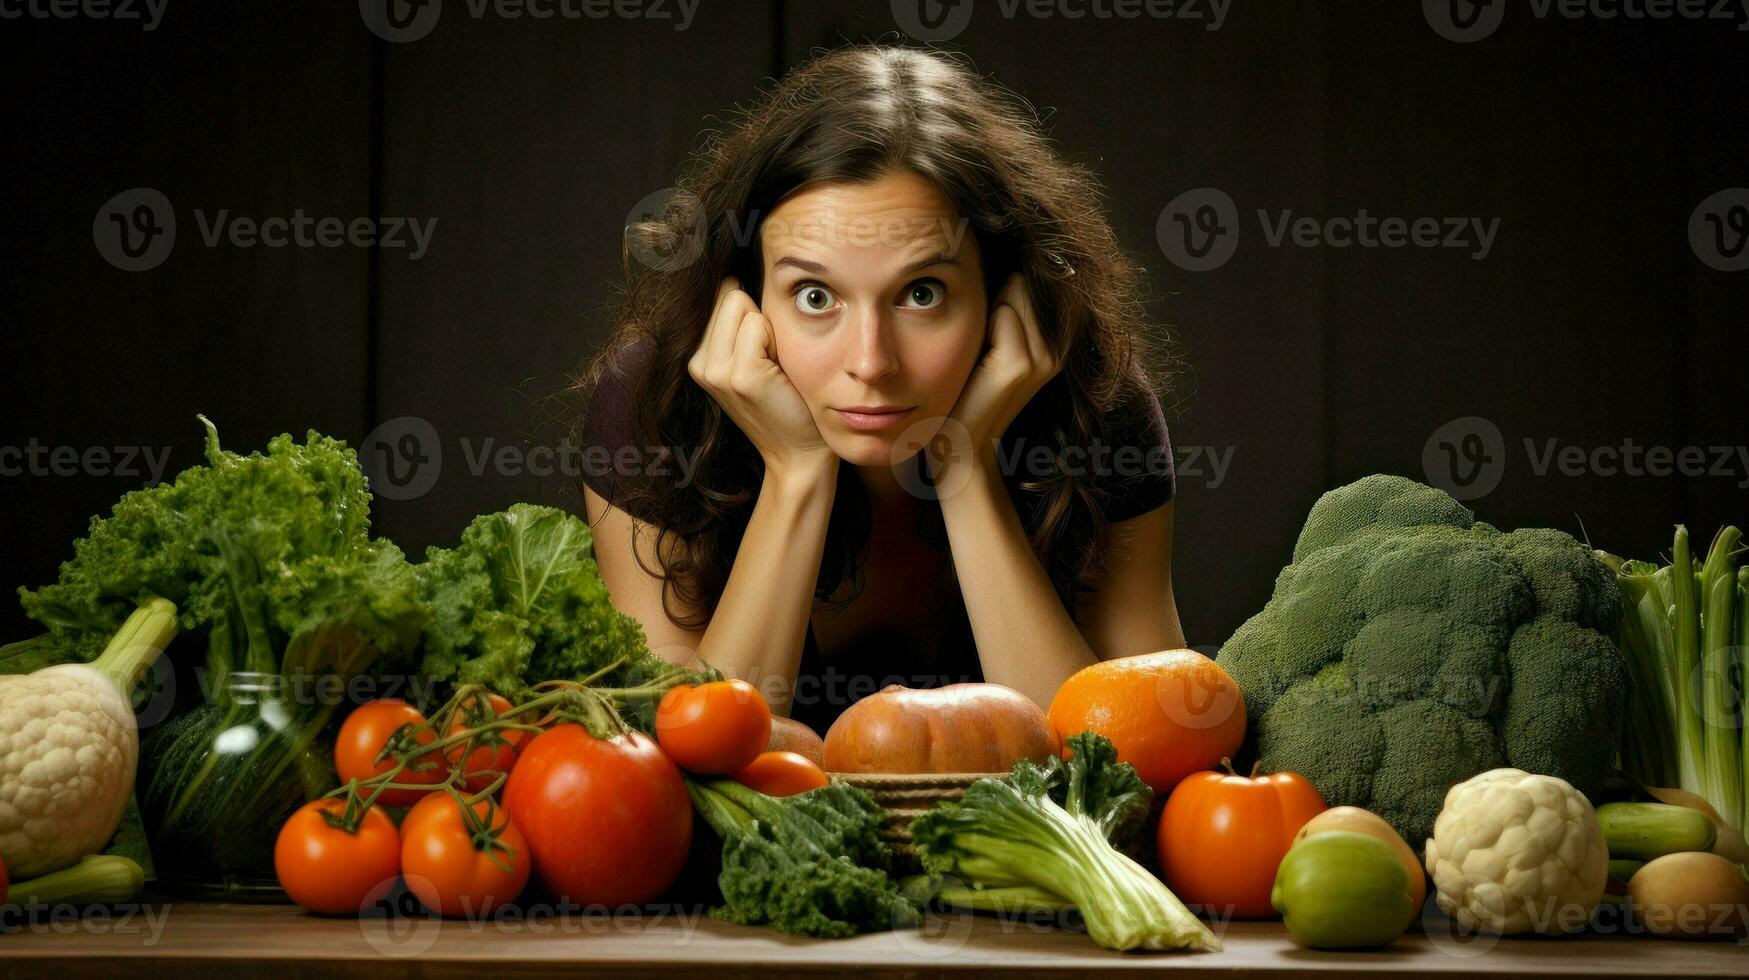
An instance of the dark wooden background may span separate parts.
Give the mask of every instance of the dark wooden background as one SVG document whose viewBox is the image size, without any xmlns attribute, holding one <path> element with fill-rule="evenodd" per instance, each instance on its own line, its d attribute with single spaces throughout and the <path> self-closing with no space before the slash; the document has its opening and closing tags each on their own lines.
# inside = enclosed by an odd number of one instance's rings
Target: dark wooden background
<svg viewBox="0 0 1749 980">
<path fill-rule="evenodd" d="M 1682 519 L 1704 537 L 1722 522 L 1749 520 L 1749 463 L 1695 478 L 1535 472 L 1524 446 L 1746 445 L 1749 272 L 1718 272 L 1699 261 L 1686 233 L 1691 212 L 1714 191 L 1749 185 L 1749 35 L 1724 22 L 1538 19 L 1517 3 L 1492 38 L 1458 45 L 1434 32 L 1417 3 L 1233 2 L 1219 31 L 1187 20 L 1006 17 L 996 0 L 981 0 L 955 46 L 1043 110 L 1062 150 L 1102 175 L 1116 231 L 1151 274 L 1154 316 L 1179 349 L 1183 369 L 1169 412 L 1176 444 L 1232 453 L 1227 473 L 1181 473 L 1175 575 L 1189 641 L 1212 646 L 1263 603 L 1308 508 L 1322 490 L 1376 470 L 1421 477 L 1430 436 L 1454 418 L 1485 417 L 1505 440 L 1497 489 L 1470 503 L 1487 521 L 1587 529 L 1594 544 L 1651 557 Z M 228 446 L 246 450 L 287 429 L 361 440 L 386 419 L 427 420 L 443 456 L 427 493 L 376 504 L 376 527 L 412 552 L 454 541 L 467 518 L 523 498 L 577 506 L 570 480 L 470 471 L 469 449 L 555 440 L 553 392 L 606 331 L 626 214 L 641 197 L 665 187 L 703 132 L 816 47 L 898 36 L 888 1 L 704 0 L 688 30 L 650 19 L 474 18 L 464 0 L 449 0 L 428 37 L 391 45 L 365 28 L 357 3 L 171 1 L 158 27 L 91 18 L 0 20 L 7 150 L 0 165 L 0 273 L 6 446 L 169 447 L 171 473 L 199 460 L 198 411 L 214 417 Z M 0 477 L 10 585 L 48 581 L 87 522 L 145 474 L 23 472 Z M 1267 248 L 1254 209 L 1312 214 L 1499 218 L 1492 254 L 1478 262 L 1461 249 Z M 253 216 L 409 217 L 438 221 L 428 254 L 413 261 L 406 249 L 205 247 L 194 210 Z M 1168 263 L 1154 237 L 1160 210 L 1180 192 L 1206 185 L 1229 193 L 1242 215 L 1239 249 L 1219 270 L 1190 273 Z M 112 268 L 93 245 L 93 218 L 112 195 L 142 185 L 162 191 L 177 210 L 178 243 L 162 266 L 139 273 Z M 4 637 L 31 632 L 15 603 L 5 602 Z"/>
</svg>

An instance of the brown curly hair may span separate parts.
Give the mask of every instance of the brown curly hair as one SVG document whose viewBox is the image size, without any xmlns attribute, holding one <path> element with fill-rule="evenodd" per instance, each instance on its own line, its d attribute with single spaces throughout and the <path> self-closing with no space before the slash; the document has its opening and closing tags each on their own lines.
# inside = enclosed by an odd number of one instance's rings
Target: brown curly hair
<svg viewBox="0 0 1749 980">
<path fill-rule="evenodd" d="M 632 396 L 626 425 L 639 446 L 692 446 L 699 453 L 690 480 L 651 476 L 624 482 L 612 503 L 657 531 L 658 568 L 644 570 L 663 579 L 663 610 L 682 628 L 703 629 L 723 592 L 763 477 L 763 460 L 751 442 L 689 374 L 686 364 L 702 339 L 721 278 L 733 274 L 757 302 L 763 269 L 756 226 L 789 191 L 812 182 L 863 183 L 892 171 L 912 170 L 936 183 L 976 235 L 988 297 L 1016 270 L 1031 288 L 1041 329 L 1054 350 L 1068 350 L 1064 370 L 1039 391 L 1010 426 L 1002 441 L 1063 448 L 1097 445 L 1132 406 L 1164 393 L 1168 371 L 1164 345 L 1153 340 L 1144 321 L 1140 271 L 1125 255 L 1102 211 L 1100 186 L 1089 170 L 1056 156 L 1030 103 L 976 73 L 960 55 L 930 48 L 855 44 L 823 54 L 783 76 L 726 134 L 712 134 L 690 161 L 656 216 L 628 225 L 622 248 L 623 284 L 612 337 L 585 365 L 573 384 L 585 424 L 608 374 Z M 1103 569 L 1104 507 L 1111 490 L 1086 470 L 1004 478 L 1036 553 L 1069 612 Z M 848 579 L 859 594 L 871 512 L 860 479 L 845 479 L 841 469 L 815 595 L 825 601 Z M 926 507 L 917 533 L 945 548 L 939 507 Z M 678 599 L 698 612 L 678 616 L 670 600 Z"/>
</svg>

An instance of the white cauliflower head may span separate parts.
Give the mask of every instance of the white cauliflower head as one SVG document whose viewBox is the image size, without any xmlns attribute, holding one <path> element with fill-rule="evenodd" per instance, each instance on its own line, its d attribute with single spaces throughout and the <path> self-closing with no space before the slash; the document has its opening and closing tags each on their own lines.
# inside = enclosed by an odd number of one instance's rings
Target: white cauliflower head
<svg viewBox="0 0 1749 980">
<path fill-rule="evenodd" d="M 1533 932 L 1556 934 L 1584 928 L 1603 894 L 1609 855 L 1596 814 L 1587 799 L 1563 779 L 1502 767 L 1482 773 L 1450 789 L 1426 846 L 1425 864 L 1436 885 L 1438 906 L 1465 928 L 1507 934 Z"/>
<path fill-rule="evenodd" d="M 139 751 L 134 711 L 107 675 L 83 664 L 51 667 L 26 675 L 0 676 L 0 852 L 13 879 L 29 878 L 68 867 L 106 845 L 123 815 L 133 784 Z"/>
</svg>

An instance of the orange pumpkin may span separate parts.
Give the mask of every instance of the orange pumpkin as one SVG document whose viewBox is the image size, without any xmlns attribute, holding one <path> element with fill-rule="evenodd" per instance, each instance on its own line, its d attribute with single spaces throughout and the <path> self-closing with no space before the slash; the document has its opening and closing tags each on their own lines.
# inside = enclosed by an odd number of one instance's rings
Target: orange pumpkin
<svg viewBox="0 0 1749 980">
<path fill-rule="evenodd" d="M 1204 907 L 1210 913 L 1254 918 L 1276 916 L 1269 897 L 1279 866 L 1303 825 L 1327 808 L 1324 799 L 1308 780 L 1292 772 L 1246 777 L 1229 771 L 1202 771 L 1183 778 L 1167 799 L 1158 828 L 1158 853 L 1165 882 L 1183 902 Z"/>
<path fill-rule="evenodd" d="M 1042 763 L 1060 750 L 1044 710 L 1016 690 L 990 683 L 961 683 L 930 689 L 911 689 L 895 684 L 860 700 L 843 712 L 830 728 L 824 740 L 825 769 L 834 772 L 863 773 L 940 773 L 1008 771 L 1020 758 Z"/>
<path fill-rule="evenodd" d="M 818 766 L 824 767 L 824 743 L 820 736 L 807 724 L 791 719 L 774 715 L 771 720 L 771 731 L 766 751 L 789 751 L 802 755 Z"/>
</svg>

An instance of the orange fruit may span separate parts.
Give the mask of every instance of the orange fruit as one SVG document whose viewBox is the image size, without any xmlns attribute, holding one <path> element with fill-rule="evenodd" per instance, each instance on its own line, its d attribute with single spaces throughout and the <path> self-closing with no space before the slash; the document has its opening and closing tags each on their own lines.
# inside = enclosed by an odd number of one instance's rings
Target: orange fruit
<svg viewBox="0 0 1749 980">
<path fill-rule="evenodd" d="M 1247 723 L 1244 701 L 1237 683 L 1212 659 L 1189 649 L 1176 649 L 1109 660 L 1084 668 L 1065 681 L 1053 698 L 1047 715 L 1060 741 L 1089 729 L 1111 740 L 1121 761 L 1130 763 L 1156 793 L 1166 793 L 1189 773 L 1217 767 L 1223 758 L 1235 755 L 1243 740 Z"/>
</svg>

